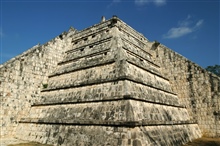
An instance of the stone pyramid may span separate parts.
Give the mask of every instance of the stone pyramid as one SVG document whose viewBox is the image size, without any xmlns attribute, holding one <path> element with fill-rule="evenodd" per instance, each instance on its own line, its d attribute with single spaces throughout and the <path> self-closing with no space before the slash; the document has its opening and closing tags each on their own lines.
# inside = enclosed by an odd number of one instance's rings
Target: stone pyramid
<svg viewBox="0 0 220 146">
<path fill-rule="evenodd" d="M 189 118 L 186 108 L 179 103 L 178 96 L 172 92 L 169 80 L 160 73 L 160 66 L 153 61 L 150 50 L 155 44 L 147 40 L 144 36 L 137 32 L 118 18 L 114 16 L 110 19 L 76 33 L 69 37 L 72 48 L 66 52 L 64 59 L 58 65 L 56 71 L 48 77 L 48 85 L 45 84 L 40 97 L 32 106 L 29 114 L 24 118 L 22 118 L 16 132 L 17 137 L 24 140 L 35 141 L 42 143 L 67 146 L 80 145 L 88 146 L 92 145 L 96 146 L 103 145 L 137 146 L 146 145 L 176 146 L 181 145 L 196 138 L 201 137 L 201 133 L 197 124 Z"/>
</svg>

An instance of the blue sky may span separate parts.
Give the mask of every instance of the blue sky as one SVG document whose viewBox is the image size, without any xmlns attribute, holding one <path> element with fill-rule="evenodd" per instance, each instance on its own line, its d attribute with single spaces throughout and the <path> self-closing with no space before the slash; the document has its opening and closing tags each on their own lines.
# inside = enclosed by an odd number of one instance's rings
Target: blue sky
<svg viewBox="0 0 220 146">
<path fill-rule="evenodd" d="M 71 26 L 79 30 L 83 29 L 100 22 L 101 16 L 105 16 L 107 20 L 113 16 L 111 15 L 116 15 L 126 23 L 141 33 L 151 41 L 156 40 L 187 58 L 203 67 L 210 65 L 220 64 L 220 4 L 219 0 L 61 0 L 1 0 L 0 7 L 1 14 L 0 31 L 0 44 L 1 50 L 0 58 L 1 64 L 15 56 L 20 54 L 38 43 L 43 44 L 57 36 L 63 32 L 68 31 Z"/>
</svg>

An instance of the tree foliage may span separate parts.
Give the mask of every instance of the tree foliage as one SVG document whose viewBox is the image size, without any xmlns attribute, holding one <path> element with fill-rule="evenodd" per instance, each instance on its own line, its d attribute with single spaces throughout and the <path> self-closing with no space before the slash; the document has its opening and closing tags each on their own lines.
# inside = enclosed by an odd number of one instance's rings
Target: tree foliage
<svg viewBox="0 0 220 146">
<path fill-rule="evenodd" d="M 220 76 L 220 65 L 215 65 L 213 66 L 209 66 L 205 68 L 206 70 L 211 72 L 217 75 L 218 76 Z"/>
</svg>

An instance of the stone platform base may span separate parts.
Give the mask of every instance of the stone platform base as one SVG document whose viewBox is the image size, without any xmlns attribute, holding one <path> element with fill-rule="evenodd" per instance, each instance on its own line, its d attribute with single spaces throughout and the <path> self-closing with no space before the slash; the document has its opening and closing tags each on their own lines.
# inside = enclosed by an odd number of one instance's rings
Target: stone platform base
<svg viewBox="0 0 220 146">
<path fill-rule="evenodd" d="M 155 146 L 159 145 L 180 146 L 188 142 L 201 137 L 201 133 L 199 129 L 197 124 L 173 125 L 148 126 L 128 127 L 100 126 L 78 125 L 59 125 L 53 124 L 55 125 L 43 124 L 28 124 L 24 123 L 19 125 L 18 129 L 17 138 L 30 141 L 34 141 L 46 144 L 51 144 L 67 146 L 77 145 L 90 146 L 104 145 L 119 146 Z"/>
</svg>

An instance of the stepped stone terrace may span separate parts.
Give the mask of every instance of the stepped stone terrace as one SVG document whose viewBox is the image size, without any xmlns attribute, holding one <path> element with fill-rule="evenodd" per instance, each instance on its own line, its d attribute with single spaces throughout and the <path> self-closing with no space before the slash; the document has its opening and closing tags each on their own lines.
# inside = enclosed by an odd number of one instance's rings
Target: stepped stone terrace
<svg viewBox="0 0 220 146">
<path fill-rule="evenodd" d="M 1 137 L 8 136 L 12 136 L 22 140 L 31 141 L 48 144 L 68 146 L 77 145 L 118 145 L 123 146 L 127 145 L 136 146 L 146 145 L 147 146 L 163 145 L 175 146 L 182 145 L 204 135 L 210 137 L 220 137 L 220 78 L 212 73 L 208 72 L 201 67 L 156 41 L 150 41 L 145 37 L 114 15 L 111 19 L 107 20 L 102 19 L 101 22 L 83 30 L 79 31 L 73 28 L 42 45 L 37 45 L 20 55 L 1 65 L 0 70 L 1 87 L 0 91 L 1 95 Z"/>
</svg>

